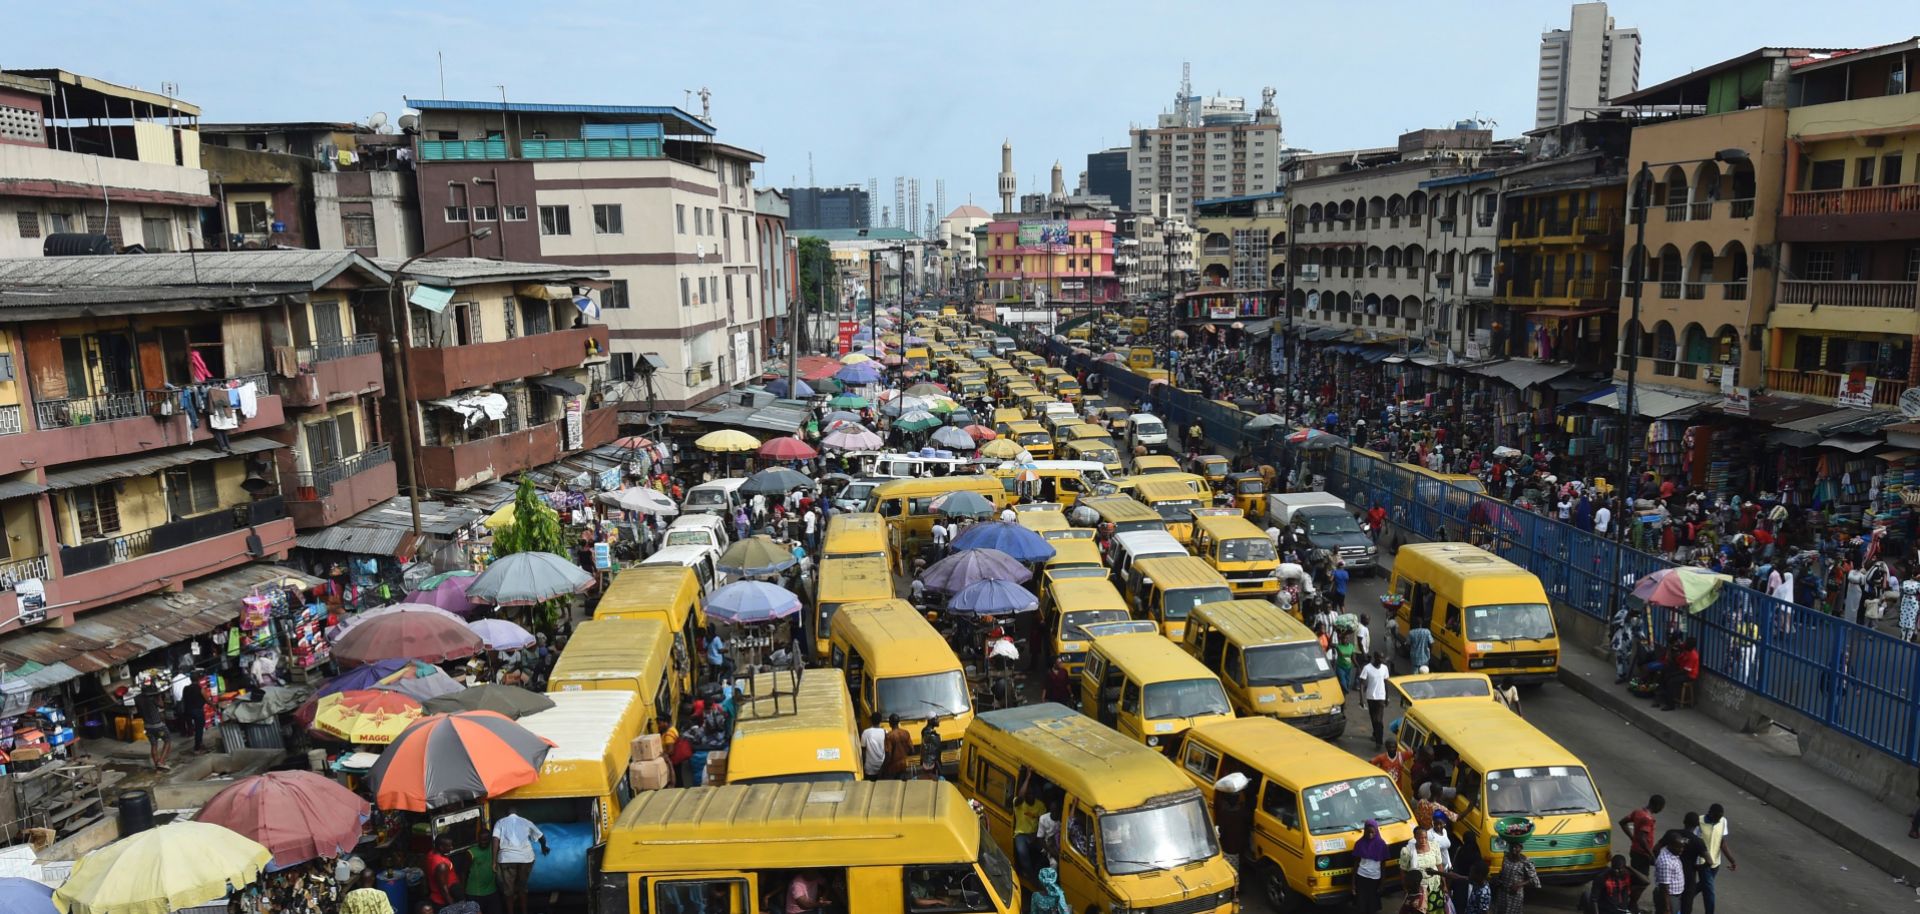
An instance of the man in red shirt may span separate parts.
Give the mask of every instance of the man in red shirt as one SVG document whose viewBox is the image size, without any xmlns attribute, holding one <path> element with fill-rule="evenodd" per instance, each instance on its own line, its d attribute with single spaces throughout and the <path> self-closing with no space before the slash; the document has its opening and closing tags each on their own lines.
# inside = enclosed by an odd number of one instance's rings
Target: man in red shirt
<svg viewBox="0 0 1920 914">
<path fill-rule="evenodd" d="M 1632 869 L 1647 878 L 1647 882 L 1637 884 L 1634 889 L 1634 905 L 1637 910 L 1640 897 L 1651 880 L 1651 871 L 1655 846 L 1656 815 L 1664 809 L 1665 801 L 1662 795 L 1655 794 L 1651 796 L 1645 807 L 1635 809 L 1617 823 L 1630 838 L 1629 857 Z"/>
<path fill-rule="evenodd" d="M 1699 673 L 1699 652 L 1690 638 L 1682 638 L 1675 641 L 1670 652 L 1671 660 L 1662 673 L 1662 710 L 1673 710 L 1683 686 L 1696 681 Z"/>
<path fill-rule="evenodd" d="M 430 900 L 436 909 L 445 907 L 465 897 L 454 865 L 450 857 L 453 847 L 451 839 L 442 835 L 435 842 L 426 859 L 426 875 Z"/>
<path fill-rule="evenodd" d="M 1385 508 L 1377 503 L 1367 512 L 1367 518 L 1373 539 L 1378 540 L 1384 527 L 1387 515 Z"/>
</svg>

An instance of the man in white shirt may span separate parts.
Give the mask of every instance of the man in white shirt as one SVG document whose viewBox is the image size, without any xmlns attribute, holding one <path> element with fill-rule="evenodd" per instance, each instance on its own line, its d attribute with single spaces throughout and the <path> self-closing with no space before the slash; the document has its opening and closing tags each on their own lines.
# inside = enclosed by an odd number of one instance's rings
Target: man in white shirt
<svg viewBox="0 0 1920 914">
<path fill-rule="evenodd" d="M 1381 654 L 1373 653 L 1358 673 L 1358 679 L 1371 722 L 1374 748 L 1378 750 L 1383 748 L 1386 701 L 1386 684 L 1389 677 L 1389 668 Z"/>
<path fill-rule="evenodd" d="M 1603 536 L 1608 535 L 1612 517 L 1612 510 L 1603 502 L 1600 507 L 1595 511 L 1593 516 L 1595 533 Z"/>
<path fill-rule="evenodd" d="M 506 911 L 510 913 L 526 914 L 528 879 L 535 860 L 533 850 L 537 842 L 542 854 L 550 852 L 543 833 L 534 823 L 516 814 L 511 813 L 494 823 L 492 830 L 495 863 Z"/>
<path fill-rule="evenodd" d="M 948 532 L 946 526 L 936 521 L 930 528 L 931 540 L 936 557 L 945 557 L 948 540 Z"/>
<path fill-rule="evenodd" d="M 1000 515 L 1000 520 L 1009 523 L 1014 523 L 1017 519 L 1017 514 L 1010 506 L 1003 509 Z"/>
<path fill-rule="evenodd" d="M 861 735 L 863 768 L 868 780 L 878 780 L 886 758 L 886 731 L 882 724 L 883 720 L 881 715 L 877 713 L 873 715 L 870 727 L 862 731 Z"/>
</svg>

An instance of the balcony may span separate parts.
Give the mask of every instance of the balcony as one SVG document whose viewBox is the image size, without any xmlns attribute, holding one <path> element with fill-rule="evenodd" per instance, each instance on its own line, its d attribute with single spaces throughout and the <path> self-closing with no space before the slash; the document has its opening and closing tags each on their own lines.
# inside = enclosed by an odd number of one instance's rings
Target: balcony
<svg viewBox="0 0 1920 914">
<path fill-rule="evenodd" d="M 1768 388 L 1773 392 L 1795 394 L 1827 400 L 1835 400 L 1847 378 L 1847 374 L 1824 371 L 1805 371 L 1794 369 L 1767 368 L 1766 376 Z M 1893 407 L 1898 405 L 1899 398 L 1910 385 L 1906 379 L 1872 378 L 1873 386 L 1872 401 L 1875 406 Z"/>
<path fill-rule="evenodd" d="M 1916 290 L 1920 285 L 1910 281 L 1820 281 L 1786 280 L 1781 282 L 1779 303 L 1825 307 L 1874 308 L 1912 310 L 1916 304 Z"/>
<path fill-rule="evenodd" d="M 569 139 L 523 140 L 521 144 L 522 157 L 528 159 L 551 160 L 604 159 L 664 159 L 663 139 L 656 138 Z"/>
<path fill-rule="evenodd" d="M 77 612 L 142 593 L 165 589 L 179 590 L 184 581 L 253 561 L 257 557 L 282 558 L 293 545 L 294 528 L 281 498 L 273 497 L 140 531 L 73 546 L 59 546 L 60 576 L 60 601 Z M 257 537 L 257 554 L 248 539 Z"/>
<path fill-rule="evenodd" d="M 1920 184 L 1892 185 L 1789 193 L 1783 205 L 1777 232 L 1783 241 L 1869 241 L 1905 238 L 1920 238 Z"/>
<path fill-rule="evenodd" d="M 0 562 L 0 587 L 9 590 L 20 581 L 31 579 L 47 580 L 51 575 L 46 554 Z"/>
<path fill-rule="evenodd" d="M 504 138 L 479 140 L 419 140 L 419 156 L 422 161 L 429 162 L 452 161 L 501 161 L 509 158 L 508 147 Z"/>
<path fill-rule="evenodd" d="M 18 434 L 25 430 L 22 421 L 22 411 L 19 405 L 0 406 L 0 436 Z"/>
<path fill-rule="evenodd" d="M 299 377 L 278 380 L 285 406 L 304 408 L 323 405 L 332 401 L 383 390 L 383 367 L 379 351 L 379 340 L 375 334 L 363 334 L 352 338 L 324 341 L 296 351 L 296 358 L 301 367 Z"/>
<path fill-rule="evenodd" d="M 138 390 L 68 398 L 35 398 L 33 405 L 35 428 L 16 434 L 0 434 L 0 466 L 33 465 L 50 468 L 59 464 L 207 440 L 210 432 L 203 416 L 197 429 L 191 429 L 177 408 L 179 390 Z M 254 384 L 259 392 L 255 417 L 241 419 L 239 427 L 228 434 L 236 435 L 283 426 L 285 419 L 282 399 L 270 385 L 265 373 L 233 379 Z M 9 418 L 16 428 L 20 417 L 16 414 L 0 419 L 0 428 L 7 427 Z"/>
<path fill-rule="evenodd" d="M 418 449 L 419 466 L 418 483 L 427 488 L 459 491 L 551 462 L 576 449 L 565 448 L 561 422 L 549 422 L 517 431 L 456 445 L 424 446 Z M 581 450 L 609 444 L 618 434 L 618 407 L 610 406 L 585 412 Z"/>
<path fill-rule="evenodd" d="M 604 356 L 608 352 L 609 330 L 603 324 L 500 341 L 442 348 L 417 346 L 410 351 L 408 366 L 410 392 L 414 399 L 441 399 L 461 390 L 578 367 L 590 357 Z"/>
<path fill-rule="evenodd" d="M 1618 297 L 1614 281 L 1589 278 L 1538 280 L 1509 280 L 1504 284 L 1502 296 L 1508 303 L 1572 307 L 1590 301 L 1610 304 Z"/>
<path fill-rule="evenodd" d="M 325 527 L 391 498 L 398 493 L 396 472 L 390 448 L 385 442 L 370 446 L 357 455 L 296 474 L 297 481 L 288 498 L 288 509 L 296 528 L 303 530 Z"/>
</svg>

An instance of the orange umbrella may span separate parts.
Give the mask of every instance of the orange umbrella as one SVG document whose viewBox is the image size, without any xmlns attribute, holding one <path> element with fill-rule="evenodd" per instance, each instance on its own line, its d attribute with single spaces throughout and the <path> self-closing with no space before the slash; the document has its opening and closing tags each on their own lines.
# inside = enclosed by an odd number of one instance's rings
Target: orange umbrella
<svg viewBox="0 0 1920 914">
<path fill-rule="evenodd" d="M 382 754 L 368 775 L 380 808 L 422 812 L 449 805 L 493 797 L 536 781 L 540 766 L 553 744 L 503 715 L 490 711 L 468 711 L 422 718 L 402 733 Z"/>
</svg>

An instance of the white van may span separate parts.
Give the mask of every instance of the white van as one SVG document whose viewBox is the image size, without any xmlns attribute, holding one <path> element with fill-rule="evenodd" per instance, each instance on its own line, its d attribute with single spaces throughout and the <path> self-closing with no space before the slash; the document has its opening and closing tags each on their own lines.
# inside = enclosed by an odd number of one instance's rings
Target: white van
<svg viewBox="0 0 1920 914">
<path fill-rule="evenodd" d="M 687 514 L 677 518 L 669 525 L 662 538 L 662 547 L 694 546 L 709 550 L 716 559 L 732 543 L 731 522 L 720 514 Z"/>
<path fill-rule="evenodd" d="M 1143 559 L 1172 556 L 1184 556 L 1192 553 L 1168 532 L 1157 530 L 1140 530 L 1115 534 L 1111 539 L 1107 559 L 1108 568 L 1117 585 L 1125 589 L 1123 584 L 1133 564 Z"/>
<path fill-rule="evenodd" d="M 719 572 L 716 565 L 717 554 L 700 545 L 664 546 L 643 561 L 641 565 L 673 564 L 693 569 L 700 582 L 704 595 L 729 582 L 728 578 Z"/>
<path fill-rule="evenodd" d="M 1164 446 L 1168 439 L 1165 425 L 1157 416 L 1145 413 L 1136 413 L 1128 418 L 1126 428 L 1127 443 L 1130 448 L 1142 446 L 1150 448 Z"/>
<path fill-rule="evenodd" d="M 681 507 L 682 514 L 715 514 L 730 518 L 745 503 L 739 491 L 744 482 L 745 478 L 726 478 L 698 484 L 688 491 Z"/>
<path fill-rule="evenodd" d="M 900 479 L 958 475 L 973 472 L 973 460 L 964 456 L 933 456 L 917 454 L 879 453 L 872 458 L 871 476 L 893 479 Z"/>
</svg>

